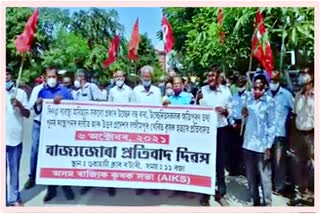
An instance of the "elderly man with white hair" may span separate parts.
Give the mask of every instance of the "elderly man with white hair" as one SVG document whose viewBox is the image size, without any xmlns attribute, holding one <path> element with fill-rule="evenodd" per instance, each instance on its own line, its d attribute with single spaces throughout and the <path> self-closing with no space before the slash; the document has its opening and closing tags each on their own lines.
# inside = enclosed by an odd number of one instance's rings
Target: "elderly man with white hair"
<svg viewBox="0 0 320 214">
<path fill-rule="evenodd" d="M 136 101 L 136 103 L 146 104 L 157 105 L 162 105 L 161 100 L 161 92 L 159 88 L 151 84 L 152 82 L 153 71 L 153 67 L 146 65 L 141 68 L 141 83 L 143 83 L 139 85 L 134 88 L 134 93 Z"/>
<path fill-rule="evenodd" d="M 161 106 L 162 105 L 161 98 L 162 100 L 161 93 L 161 92 L 159 88 L 151 84 L 152 82 L 153 71 L 153 67 L 146 65 L 141 68 L 141 80 L 142 84 L 139 85 L 134 88 L 134 94 L 136 103 L 142 104 L 157 105 Z M 146 189 L 137 189 L 136 191 L 136 195 L 140 195 L 144 193 Z M 153 195 L 157 195 L 160 193 L 159 190 L 152 190 Z"/>
<path fill-rule="evenodd" d="M 118 103 L 122 103 L 124 104 L 129 103 L 133 103 L 135 99 L 134 94 L 132 88 L 125 84 L 125 72 L 121 70 L 117 70 L 114 76 L 115 80 L 116 78 L 116 83 L 114 87 L 110 89 L 109 97 L 108 98 L 108 102 Z"/>
</svg>

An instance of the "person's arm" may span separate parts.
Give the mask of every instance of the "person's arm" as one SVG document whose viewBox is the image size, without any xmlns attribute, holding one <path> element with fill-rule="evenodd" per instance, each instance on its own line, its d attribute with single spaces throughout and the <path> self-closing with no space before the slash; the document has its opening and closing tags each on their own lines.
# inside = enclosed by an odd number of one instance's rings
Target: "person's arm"
<svg viewBox="0 0 320 214">
<path fill-rule="evenodd" d="M 273 116 L 271 115 L 275 113 L 275 103 L 271 101 L 269 101 L 268 102 L 267 120 L 267 122 L 266 120 L 267 126 L 266 136 L 267 142 L 265 154 L 265 159 L 269 159 L 270 157 L 270 151 L 274 142 L 275 136 L 274 134 L 275 132 L 276 124 Z"/>
<path fill-rule="evenodd" d="M 41 90 L 38 95 L 38 97 L 36 103 L 34 104 L 34 108 L 35 114 L 40 115 L 42 111 L 43 95 L 43 90 Z"/>
<path fill-rule="evenodd" d="M 32 90 L 32 91 L 29 101 L 29 109 L 31 110 L 33 109 L 38 97 L 39 92 L 36 87 Z"/>
<path fill-rule="evenodd" d="M 28 103 L 28 100 L 27 95 L 25 91 L 22 90 L 18 92 L 21 92 L 21 97 L 19 97 L 19 100 L 17 99 L 14 100 L 14 106 L 18 108 L 20 112 L 23 117 L 29 118 L 30 114 Z"/>
</svg>

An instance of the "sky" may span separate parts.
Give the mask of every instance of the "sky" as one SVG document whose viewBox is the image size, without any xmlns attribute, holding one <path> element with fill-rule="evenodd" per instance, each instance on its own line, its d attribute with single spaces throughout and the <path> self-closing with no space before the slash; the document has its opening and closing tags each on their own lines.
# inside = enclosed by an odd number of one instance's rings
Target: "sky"
<svg viewBox="0 0 320 214">
<path fill-rule="evenodd" d="M 139 18 L 139 28 L 140 34 L 146 33 L 151 40 L 155 48 L 159 50 L 163 50 L 163 41 L 158 40 L 156 34 L 161 29 L 161 25 L 162 13 L 161 8 L 153 8 L 149 7 L 143 8 L 135 7 L 127 8 L 123 7 L 113 8 L 102 8 L 107 10 L 111 9 L 115 9 L 118 13 L 119 17 L 119 21 L 124 27 L 125 35 L 128 41 L 130 39 L 133 26 L 135 21 L 138 16 Z M 69 9 L 70 13 L 81 10 L 88 10 L 88 8 L 62 8 L 65 9 Z"/>
</svg>

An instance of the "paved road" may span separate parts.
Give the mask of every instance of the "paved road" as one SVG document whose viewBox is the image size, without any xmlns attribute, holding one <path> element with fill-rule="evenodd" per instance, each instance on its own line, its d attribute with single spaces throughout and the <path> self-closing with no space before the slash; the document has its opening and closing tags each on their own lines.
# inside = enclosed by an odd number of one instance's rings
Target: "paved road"
<svg viewBox="0 0 320 214">
<path fill-rule="evenodd" d="M 49 206 L 71 206 L 84 205 L 127 206 L 200 206 L 199 201 L 200 197 L 196 193 L 194 198 L 187 198 L 179 195 L 174 197 L 169 197 L 172 193 L 172 191 L 162 190 L 159 196 L 155 196 L 148 192 L 140 196 L 135 196 L 135 189 L 118 189 L 115 197 L 110 197 L 104 188 L 93 188 L 85 195 L 79 195 L 80 187 L 73 187 L 75 194 L 75 200 L 70 201 L 66 201 L 61 189 L 59 187 L 57 197 L 45 204 L 43 201 L 46 191 L 46 186 L 39 185 L 29 190 L 23 190 L 23 186 L 28 179 L 30 155 L 31 151 L 31 138 L 32 120 L 30 119 L 25 121 L 26 126 L 24 139 L 22 160 L 21 161 L 20 178 L 21 196 L 25 206 L 40 206 L 44 205 Z M 227 195 L 227 199 L 232 206 L 251 206 L 247 199 L 246 178 L 241 176 L 235 177 L 226 176 L 228 194 Z M 280 196 L 273 195 L 273 206 L 286 206 L 288 199 Z M 216 203 L 212 196 L 210 202 L 211 206 L 220 206 L 217 202 Z"/>
</svg>

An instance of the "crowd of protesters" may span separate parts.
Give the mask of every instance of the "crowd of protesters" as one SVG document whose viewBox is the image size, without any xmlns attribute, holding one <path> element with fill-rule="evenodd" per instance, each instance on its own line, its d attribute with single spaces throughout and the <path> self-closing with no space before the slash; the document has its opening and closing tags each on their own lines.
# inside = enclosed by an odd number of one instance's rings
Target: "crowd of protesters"
<svg viewBox="0 0 320 214">
<path fill-rule="evenodd" d="M 251 78 L 241 75 L 237 72 L 226 78 L 218 65 L 213 65 L 206 73 L 206 81 L 202 84 L 192 82 L 190 77 L 186 78 L 180 76 L 172 70 L 162 77 L 158 83 L 153 83 L 153 67 L 146 65 L 140 69 L 141 79 L 140 84 L 133 87 L 128 81 L 125 71 L 119 70 L 115 71 L 108 87 L 92 82 L 88 71 L 84 69 L 77 70 L 74 77 L 66 75 L 61 77 L 56 67 L 45 68 L 43 74 L 35 80 L 35 85 L 30 96 L 22 89 L 16 88 L 11 69 L 6 70 L 6 164 L 10 177 L 7 181 L 7 206 L 24 206 L 20 196 L 19 181 L 19 172 L 23 141 L 23 119 L 33 116 L 32 137 L 32 147 L 30 155 L 30 161 L 29 180 L 24 184 L 24 189 L 32 189 L 36 184 L 36 174 L 43 99 L 53 99 L 57 105 L 63 100 L 73 100 L 124 103 L 136 103 L 156 105 L 197 105 L 213 107 L 218 115 L 217 127 L 216 172 L 216 190 L 214 199 L 223 206 L 229 206 L 225 196 L 228 192 L 225 176 L 245 176 L 248 182 L 248 193 L 254 206 L 272 206 L 272 194 L 284 195 L 291 199 L 288 205 L 294 206 L 303 204 L 303 199 L 307 192 L 313 192 L 314 128 L 314 65 L 311 63 L 300 71 L 298 79 L 300 90 L 296 95 L 283 87 L 281 81 L 281 72 L 274 70 L 271 77 L 262 72 L 258 72 Z M 44 202 L 52 200 L 57 194 L 57 186 L 48 186 L 47 192 L 44 198 Z M 61 186 L 67 200 L 72 200 L 76 197 L 70 186 Z M 209 206 L 210 195 L 202 195 L 199 202 L 203 206 Z M 114 196 L 118 189 L 110 187 L 108 191 L 109 195 Z M 80 195 L 86 194 L 92 187 L 82 187 Z M 136 195 L 144 194 L 145 189 L 136 189 Z M 155 195 L 160 195 L 160 190 L 150 190 Z M 189 192 L 179 192 L 187 197 Z"/>
</svg>

